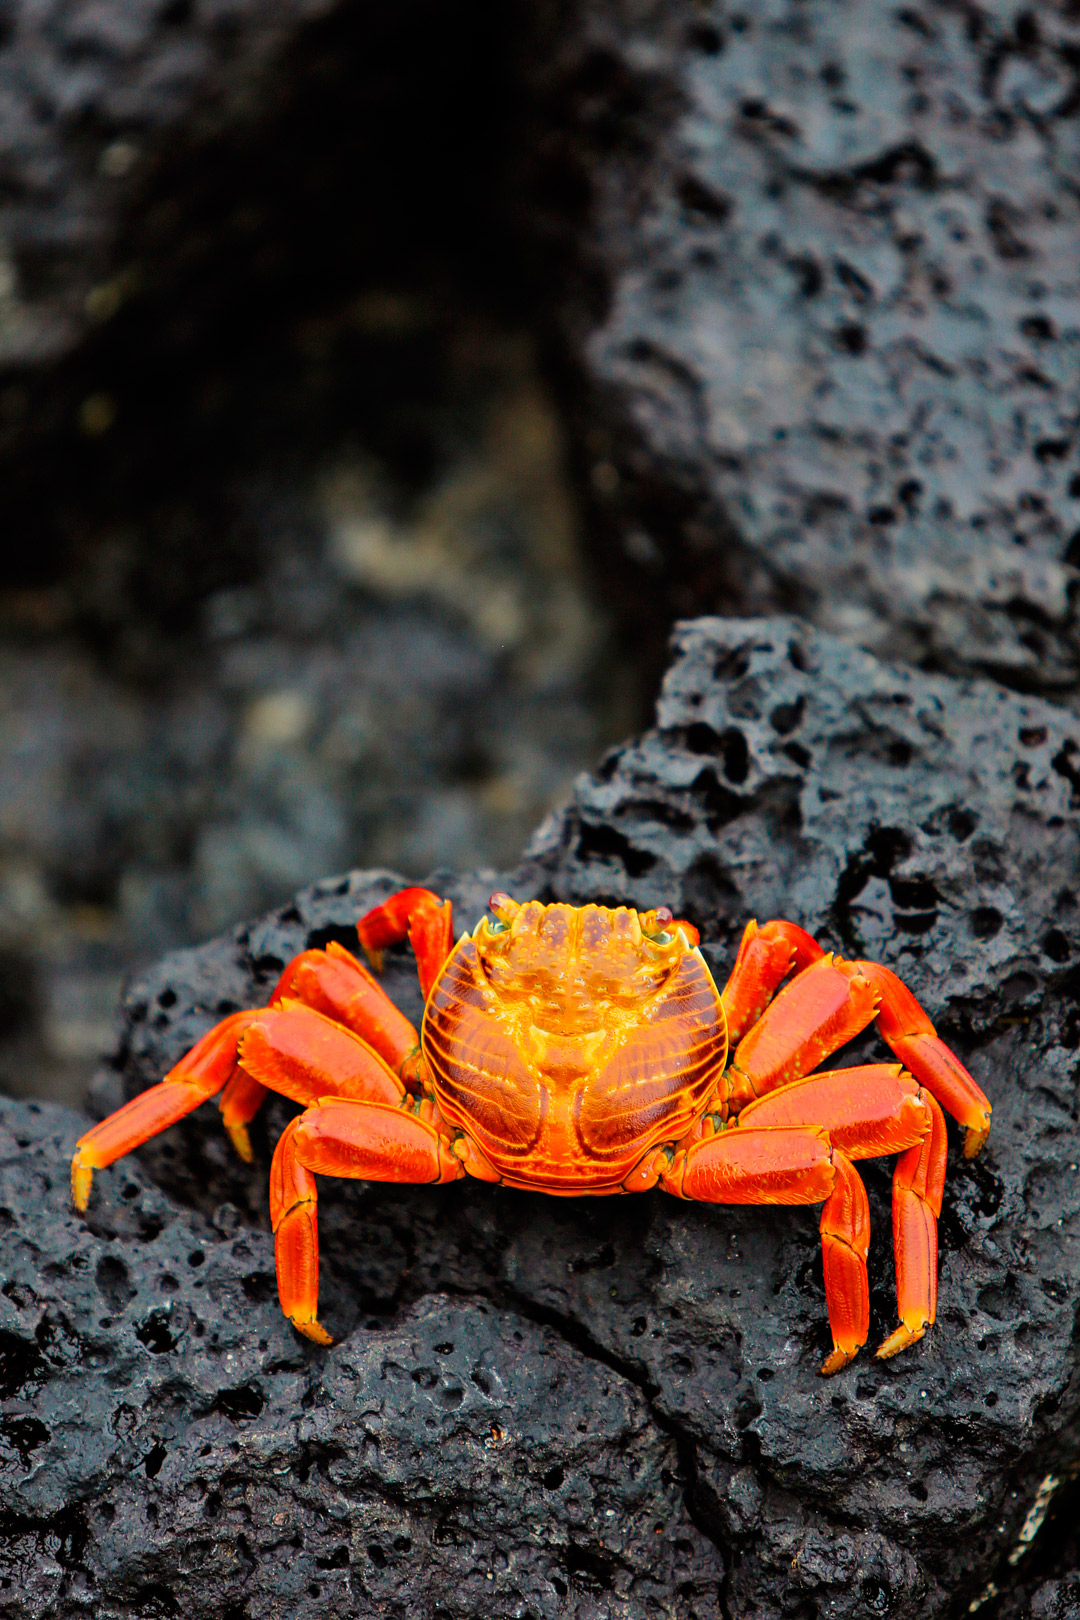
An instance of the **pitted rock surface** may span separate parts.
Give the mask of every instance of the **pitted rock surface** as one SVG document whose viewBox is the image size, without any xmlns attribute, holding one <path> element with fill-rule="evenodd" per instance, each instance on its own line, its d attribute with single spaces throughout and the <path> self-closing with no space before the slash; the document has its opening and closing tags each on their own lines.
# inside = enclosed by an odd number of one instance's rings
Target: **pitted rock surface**
<svg viewBox="0 0 1080 1620">
<path fill-rule="evenodd" d="M 677 906 L 704 929 L 707 957 L 722 976 L 747 916 L 791 915 L 840 952 L 881 958 L 907 980 L 995 1103 L 993 1135 L 981 1159 L 965 1163 L 951 1128 L 937 1325 L 920 1345 L 886 1364 L 865 1353 L 829 1382 L 816 1375 L 827 1341 L 815 1210 L 716 1209 L 652 1196 L 573 1201 L 470 1185 L 411 1189 L 320 1182 L 321 1316 L 340 1340 L 329 1352 L 299 1344 L 278 1313 L 265 1199 L 274 1106 L 251 1169 L 229 1159 L 211 1107 L 97 1178 L 87 1222 L 67 1210 L 66 1162 L 81 1122 L 64 1112 L 6 1104 L 3 1191 L 6 1579 L 0 1611 L 14 1615 L 301 1615 L 326 1611 L 443 1614 L 943 1616 L 1016 1579 L 1015 1553 L 1042 1480 L 1075 1468 L 1080 1225 L 1075 983 L 1080 937 L 1080 723 L 1036 699 L 891 668 L 791 620 L 702 620 L 680 627 L 654 731 L 612 754 L 538 837 L 518 873 L 434 880 L 471 927 L 493 886 L 525 895 Z M 154 1081 L 203 1029 L 237 1004 L 257 1003 L 293 951 L 349 932 L 358 914 L 395 886 L 390 873 L 355 873 L 307 891 L 283 912 L 158 965 L 126 997 L 122 1046 L 97 1095 L 102 1110 Z M 872 1210 L 871 1348 L 894 1324 L 887 1165 L 864 1165 Z M 411 1016 L 420 1004 L 405 953 L 391 953 L 386 984 Z M 1037 1587 L 1044 1608 L 1069 1588 L 1063 1579 Z"/>
<path fill-rule="evenodd" d="M 954 671 L 990 673 L 1025 690 L 1076 689 L 1079 645 L 1073 599 L 1080 542 L 1080 481 L 1076 448 L 1080 141 L 1077 14 L 1068 4 L 891 4 L 884 0 L 785 0 L 764 4 L 571 0 L 539 7 L 528 69 L 536 99 L 529 223 L 547 239 L 561 289 L 556 302 L 584 466 L 628 601 L 644 586 L 674 610 L 794 611 L 878 654 Z"/>
</svg>

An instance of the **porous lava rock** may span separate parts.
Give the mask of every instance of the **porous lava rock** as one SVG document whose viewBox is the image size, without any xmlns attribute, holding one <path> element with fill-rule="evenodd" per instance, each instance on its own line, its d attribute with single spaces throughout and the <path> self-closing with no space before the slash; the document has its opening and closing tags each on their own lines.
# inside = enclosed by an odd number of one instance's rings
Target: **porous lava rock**
<svg viewBox="0 0 1080 1620">
<path fill-rule="evenodd" d="M 1075 981 L 1080 939 L 1080 723 L 1039 700 L 887 666 L 794 620 L 703 620 L 680 627 L 654 731 L 612 753 L 538 835 L 517 873 L 433 878 L 471 927 L 496 883 L 519 895 L 676 906 L 704 929 L 706 956 L 722 975 L 747 916 L 792 915 L 838 951 L 881 958 L 905 976 L 994 1101 L 994 1131 L 981 1159 L 964 1162 L 952 1130 L 937 1325 L 921 1344 L 887 1364 L 866 1353 L 828 1383 L 816 1376 L 827 1340 L 814 1210 L 705 1208 L 662 1196 L 561 1201 L 465 1183 L 438 1190 L 320 1183 L 322 1316 L 339 1340 L 327 1351 L 299 1342 L 279 1315 L 265 1205 L 269 1147 L 284 1112 L 272 1103 L 251 1169 L 228 1157 L 211 1107 L 98 1177 L 86 1222 L 67 1207 L 67 1158 L 83 1122 L 58 1108 L 6 1102 L 0 1122 L 0 1330 L 4 1504 L 0 1612 L 14 1616 L 304 1616 L 333 1612 L 473 1616 L 944 1616 L 1017 1578 L 1040 1546 L 1021 1537 L 1048 1474 L 1065 1480 L 1075 1465 L 1080 1227 Z M 95 1097 L 101 1110 L 154 1081 L 203 1029 L 234 1006 L 259 1002 L 287 957 L 308 944 L 350 938 L 356 915 L 396 885 L 392 874 L 356 872 L 305 891 L 287 909 L 155 967 L 126 996 L 121 1046 Z M 895 1320 L 886 1165 L 864 1165 L 872 1212 L 871 1346 Z M 386 984 L 408 1013 L 420 1010 L 412 966 L 403 951 L 389 956 Z M 1048 1617 L 1068 1582 L 1037 1587 Z"/>
<path fill-rule="evenodd" d="M 1080 543 L 1080 483 L 1076 447 L 1080 132 L 1077 70 L 1080 23 L 1066 0 L 1040 5 L 874 0 L 704 0 L 550 0 L 535 7 L 527 70 L 535 101 L 527 226 L 549 247 L 555 313 L 582 458 L 616 578 L 640 617 L 643 588 L 668 610 L 793 611 L 880 655 L 956 672 L 984 672 L 1024 690 L 1076 690 L 1078 642 L 1073 596 Z"/>
</svg>

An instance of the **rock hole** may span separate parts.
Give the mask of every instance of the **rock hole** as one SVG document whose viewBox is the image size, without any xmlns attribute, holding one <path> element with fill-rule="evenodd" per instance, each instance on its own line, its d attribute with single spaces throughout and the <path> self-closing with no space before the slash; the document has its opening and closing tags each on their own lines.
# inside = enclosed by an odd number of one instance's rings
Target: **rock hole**
<svg viewBox="0 0 1080 1620">
<path fill-rule="evenodd" d="M 879 1615 L 887 1614 L 892 1604 L 891 1591 L 886 1585 L 877 1580 L 867 1578 L 862 1582 L 861 1595 L 865 1606 L 871 1613 Z"/>
<path fill-rule="evenodd" d="M 144 1459 L 144 1469 L 147 1477 L 153 1480 L 158 1474 L 167 1456 L 167 1448 L 158 1441 Z"/>
<path fill-rule="evenodd" d="M 177 1001 L 177 996 L 175 991 L 171 988 L 167 988 L 158 994 L 157 1001 L 158 1005 L 162 1008 L 168 1009 L 175 1005 Z"/>
<path fill-rule="evenodd" d="M 614 1563 L 598 1551 L 570 1542 L 565 1549 L 563 1557 L 564 1566 L 571 1578 L 577 1578 L 579 1582 L 609 1591 L 613 1585 Z"/>
<path fill-rule="evenodd" d="M 636 850 L 625 836 L 616 829 L 606 825 L 585 822 L 582 826 L 578 841 L 577 852 L 580 859 L 587 862 L 592 859 L 615 859 L 623 866 L 628 876 L 635 878 L 642 876 L 656 865 L 656 857 L 648 852 Z"/>
<path fill-rule="evenodd" d="M 153 1354 L 165 1353 L 174 1349 L 177 1341 L 171 1329 L 167 1313 L 159 1310 L 151 1313 L 136 1329 L 136 1338 Z"/>
<path fill-rule="evenodd" d="M 965 842 L 973 833 L 977 825 L 977 819 L 974 814 L 965 809 L 957 807 L 948 811 L 947 824 L 949 833 L 959 843 Z"/>
<path fill-rule="evenodd" d="M 143 1586 L 133 1594 L 132 1605 L 134 1612 L 138 1614 L 140 1620 L 164 1620 L 180 1612 L 174 1595 L 170 1588 L 162 1584 L 152 1584 Z"/>
<path fill-rule="evenodd" d="M 695 722 L 685 729 L 683 740 L 688 751 L 700 755 L 715 756 L 719 752 L 721 741 L 719 734 L 706 722 Z"/>
<path fill-rule="evenodd" d="M 0 1330 L 0 1398 L 12 1398 L 28 1383 L 40 1375 L 44 1367 L 43 1358 L 36 1344 L 11 1332 Z"/>
<path fill-rule="evenodd" d="M 1059 776 L 1068 781 L 1072 790 L 1071 800 L 1074 806 L 1080 799 L 1080 770 L 1074 762 L 1078 751 L 1076 743 L 1071 739 L 1066 739 L 1062 749 L 1051 759 L 1052 767 Z M 1080 554 L 1080 530 L 1074 538 L 1078 543 L 1078 554 Z"/>
<path fill-rule="evenodd" d="M 688 47 L 704 55 L 716 56 L 722 53 L 724 46 L 722 33 L 715 25 L 705 22 L 697 22 L 687 27 L 686 38 Z"/>
<path fill-rule="evenodd" d="M 676 188 L 680 203 L 692 215 L 699 215 L 718 224 L 723 223 L 729 216 L 732 210 L 731 200 L 721 192 L 712 189 L 695 176 L 687 174 L 680 177 Z"/>
<path fill-rule="evenodd" d="M 713 675 L 716 680 L 728 682 L 740 679 L 746 674 L 750 666 L 749 650 L 744 646 L 727 650 L 719 655 L 713 667 Z"/>
<path fill-rule="evenodd" d="M 806 700 L 801 696 L 792 703 L 777 705 L 770 714 L 770 723 L 779 735 L 786 736 L 797 729 L 803 718 Z"/>
<path fill-rule="evenodd" d="M 51 1433 L 44 1423 L 35 1417 L 7 1416 L 0 1420 L 0 1431 L 8 1443 L 18 1454 L 24 1468 L 29 1467 L 32 1453 L 51 1439 Z"/>
<path fill-rule="evenodd" d="M 120 1312 L 135 1295 L 136 1289 L 131 1282 L 127 1266 L 119 1257 L 106 1255 L 99 1260 L 95 1273 L 96 1282 L 111 1311 L 115 1313 Z"/>
<path fill-rule="evenodd" d="M 265 1303 L 277 1297 L 277 1286 L 274 1274 L 269 1272 L 254 1272 L 243 1276 L 242 1285 L 246 1297 L 254 1303 Z"/>
<path fill-rule="evenodd" d="M 1052 928 L 1045 935 L 1042 942 L 1042 951 L 1055 963 L 1065 963 L 1071 955 L 1068 939 L 1060 929 Z"/>
<path fill-rule="evenodd" d="M 834 335 L 835 346 L 840 351 L 854 357 L 861 356 L 867 349 L 867 334 L 864 326 L 856 322 L 845 322 L 837 329 Z"/>
<path fill-rule="evenodd" d="M 734 1410 L 734 1419 L 736 1428 L 741 1430 L 747 1428 L 763 1411 L 762 1403 L 753 1395 L 744 1395 L 737 1400 Z"/>
<path fill-rule="evenodd" d="M 556 1463 L 542 1475 L 542 1482 L 545 1488 L 552 1490 L 558 1489 L 562 1485 L 565 1476 L 563 1467 Z"/>
<path fill-rule="evenodd" d="M 253 1419 L 261 1415 L 265 1402 L 261 1391 L 254 1385 L 249 1383 L 219 1392 L 214 1403 L 214 1408 L 232 1421 L 239 1422 Z"/>
<path fill-rule="evenodd" d="M 975 908 L 971 916 L 971 927 L 973 935 L 979 939 L 989 939 L 995 937 L 1003 925 L 1004 920 L 1001 913 L 994 907 L 987 906 Z"/>
</svg>

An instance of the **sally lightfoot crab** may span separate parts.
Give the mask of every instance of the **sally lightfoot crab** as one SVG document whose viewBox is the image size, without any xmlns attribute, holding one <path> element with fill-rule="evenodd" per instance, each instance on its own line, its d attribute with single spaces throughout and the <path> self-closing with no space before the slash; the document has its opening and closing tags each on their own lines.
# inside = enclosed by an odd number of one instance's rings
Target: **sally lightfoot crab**
<svg viewBox="0 0 1080 1620">
<path fill-rule="evenodd" d="M 834 1346 L 820 1371 L 836 1373 L 862 1348 L 868 1334 L 869 1203 L 853 1160 L 894 1154 L 893 1221 L 899 1324 L 876 1352 L 889 1357 L 919 1339 L 936 1316 L 937 1231 L 946 1163 L 944 1108 L 966 1128 L 965 1154 L 976 1154 L 989 1133 L 991 1105 L 902 982 L 884 966 L 835 958 L 793 922 L 748 923 L 729 980 L 719 993 L 698 947 L 698 930 L 669 911 L 517 902 L 497 893 L 475 931 L 453 943 L 451 904 L 425 889 L 409 887 L 372 910 L 358 924 L 359 941 L 376 973 L 386 946 L 411 941 L 426 1005 L 419 1036 L 360 961 L 339 945 L 303 952 L 286 967 L 266 1008 L 236 1012 L 209 1031 L 162 1080 L 81 1137 L 72 1164 L 73 1202 L 85 1210 L 94 1173 L 219 1093 L 224 1126 L 243 1159 L 252 1159 L 247 1127 L 270 1089 L 304 1105 L 277 1142 L 270 1173 L 270 1201 L 281 1308 L 302 1335 L 329 1344 L 318 1318 L 317 1174 L 390 1182 L 441 1183 L 465 1176 L 565 1196 L 662 1190 L 686 1199 L 732 1204 L 823 1204 L 821 1223 L 826 1300 Z M 874 1021 L 899 1062 L 821 1071 L 816 1066 Z"/>
</svg>

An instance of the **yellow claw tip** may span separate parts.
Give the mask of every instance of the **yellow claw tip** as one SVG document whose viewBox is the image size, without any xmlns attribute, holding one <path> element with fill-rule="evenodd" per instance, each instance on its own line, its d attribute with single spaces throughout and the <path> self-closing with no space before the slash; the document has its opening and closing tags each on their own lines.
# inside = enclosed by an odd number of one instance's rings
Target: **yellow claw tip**
<svg viewBox="0 0 1080 1620">
<path fill-rule="evenodd" d="M 968 1159 L 974 1158 L 980 1151 L 987 1140 L 990 1133 L 990 1122 L 988 1116 L 984 1128 L 968 1127 L 965 1133 L 964 1144 L 964 1157 Z"/>
<path fill-rule="evenodd" d="M 383 970 L 383 951 L 366 946 L 361 942 L 365 957 L 373 973 L 381 974 Z"/>
<path fill-rule="evenodd" d="M 71 1189 L 73 1205 L 80 1212 L 85 1212 L 87 1208 L 93 1179 L 93 1167 L 82 1162 L 77 1152 L 72 1161 L 71 1174 Z"/>
<path fill-rule="evenodd" d="M 244 1162 L 249 1164 L 254 1162 L 254 1156 L 247 1127 L 243 1124 L 232 1124 L 226 1123 L 225 1128 L 231 1142 L 238 1155 Z"/>
<path fill-rule="evenodd" d="M 893 1332 L 876 1350 L 877 1359 L 889 1359 L 922 1338 L 929 1324 L 925 1319 L 920 1326 L 914 1327 L 902 1322 Z"/>
<path fill-rule="evenodd" d="M 840 1371 L 852 1361 L 863 1346 L 859 1345 L 849 1351 L 836 1346 L 819 1369 L 819 1376 L 828 1377 Z"/>
<path fill-rule="evenodd" d="M 299 1321 L 294 1317 L 289 1317 L 290 1321 L 296 1330 L 304 1336 L 316 1343 L 325 1346 L 333 1345 L 333 1339 L 326 1331 L 317 1320 L 313 1318 L 306 1321 Z"/>
</svg>

